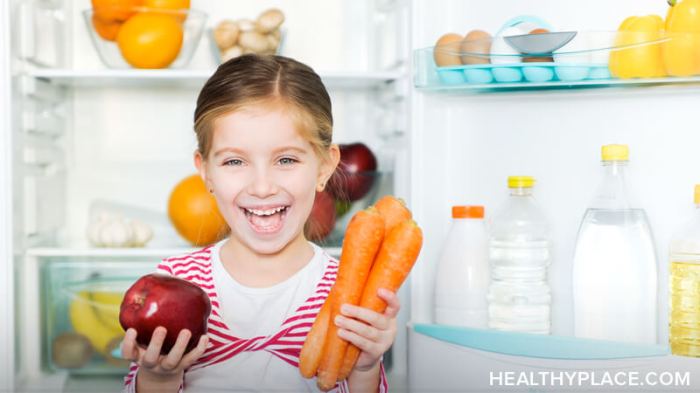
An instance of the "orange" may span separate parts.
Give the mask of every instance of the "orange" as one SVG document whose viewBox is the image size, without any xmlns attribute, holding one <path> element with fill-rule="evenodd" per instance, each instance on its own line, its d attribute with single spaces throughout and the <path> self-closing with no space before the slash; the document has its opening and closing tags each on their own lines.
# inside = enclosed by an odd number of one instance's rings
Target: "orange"
<svg viewBox="0 0 700 393">
<path fill-rule="evenodd" d="M 114 41 L 123 22 L 115 21 L 106 21 L 97 17 L 97 14 L 93 14 L 92 19 L 93 26 L 98 35 L 104 39 L 110 41 Z"/>
<path fill-rule="evenodd" d="M 190 9 L 190 0 L 144 0 L 143 5 L 149 8 L 174 9 Z"/>
<path fill-rule="evenodd" d="M 136 13 L 135 7 L 141 6 L 144 0 L 91 0 L 94 11 L 94 15 L 98 18 L 106 22 L 113 21 L 124 21 Z"/>
<path fill-rule="evenodd" d="M 148 8 L 161 9 L 171 10 L 175 11 L 180 10 L 181 14 L 174 13 L 179 21 L 182 22 L 186 19 L 187 15 L 187 11 L 190 7 L 190 0 L 142 0 L 144 1 L 143 5 Z"/>
<path fill-rule="evenodd" d="M 228 232 L 228 226 L 219 211 L 215 199 L 208 191 L 204 183 L 199 175 L 190 175 L 177 184 L 171 193 L 168 204 L 168 215 L 178 233 L 194 245 L 200 246 L 214 243 L 224 237 Z"/>
<path fill-rule="evenodd" d="M 117 37 L 117 43 L 124 59 L 135 68 L 166 68 L 175 60 L 179 53 L 183 39 L 183 31 L 180 23 L 172 16 L 156 13 L 146 12 L 135 15 L 127 20 L 119 30 Z"/>
</svg>

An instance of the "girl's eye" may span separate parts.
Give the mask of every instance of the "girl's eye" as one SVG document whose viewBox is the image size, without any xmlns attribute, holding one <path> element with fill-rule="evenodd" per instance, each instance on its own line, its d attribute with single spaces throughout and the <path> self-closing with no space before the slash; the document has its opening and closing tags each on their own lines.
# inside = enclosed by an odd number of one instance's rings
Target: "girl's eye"
<svg viewBox="0 0 700 393">
<path fill-rule="evenodd" d="M 285 165 L 289 165 L 298 162 L 296 159 L 288 157 L 284 157 L 279 160 L 279 162 L 280 164 Z"/>
<path fill-rule="evenodd" d="M 239 166 L 243 164 L 242 160 L 238 159 L 231 159 L 224 162 L 225 167 L 226 166 Z"/>
</svg>

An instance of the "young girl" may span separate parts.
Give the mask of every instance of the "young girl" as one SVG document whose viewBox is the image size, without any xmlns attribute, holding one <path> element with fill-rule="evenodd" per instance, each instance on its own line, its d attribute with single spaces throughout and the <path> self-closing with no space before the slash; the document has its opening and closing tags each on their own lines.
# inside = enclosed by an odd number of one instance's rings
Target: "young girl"
<svg viewBox="0 0 700 393">
<path fill-rule="evenodd" d="M 284 391 L 295 392 L 318 391 L 315 380 L 303 379 L 298 370 L 299 354 L 307 334 L 335 279 L 339 263 L 305 238 L 303 229 L 312 208 L 316 191 L 323 190 L 339 161 L 339 149 L 332 141 L 332 119 L 330 98 L 319 76 L 306 65 L 285 57 L 246 55 L 222 64 L 204 86 L 198 98 L 194 126 L 198 141 L 195 164 L 231 230 L 230 237 L 194 253 L 165 259 L 158 267 L 159 272 L 183 278 L 200 286 L 209 295 L 212 306 L 207 335 L 203 336 L 194 350 L 182 355 L 191 335 L 187 329 L 179 332 L 177 343 L 167 355 L 159 355 L 166 331 L 163 327 L 156 328 L 147 349 L 136 346 L 136 330 L 128 329 L 121 348 L 123 356 L 134 362 L 125 380 L 125 391 L 149 392 Z M 348 380 L 336 384 L 335 392 L 371 392 L 388 390 L 381 359 L 395 338 L 399 301 L 393 292 L 382 290 L 377 294 L 389 304 L 384 314 L 351 305 L 343 305 L 341 315 L 334 321 L 340 328 L 339 335 L 363 350 Z"/>
</svg>

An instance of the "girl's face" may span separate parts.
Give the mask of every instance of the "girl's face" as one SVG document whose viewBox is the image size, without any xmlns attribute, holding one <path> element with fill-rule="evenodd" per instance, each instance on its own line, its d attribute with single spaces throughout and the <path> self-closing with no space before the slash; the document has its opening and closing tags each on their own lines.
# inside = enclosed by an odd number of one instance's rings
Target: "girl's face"
<svg viewBox="0 0 700 393">
<path fill-rule="evenodd" d="M 332 163 L 327 163 L 318 157 L 310 143 L 300 135 L 292 118 L 283 108 L 269 109 L 263 106 L 253 106 L 218 117 L 214 122 L 211 149 L 205 162 L 198 153 L 194 159 L 208 188 L 212 190 L 220 210 L 236 239 L 258 254 L 275 254 L 294 240 L 304 240 L 303 228 L 312 208 L 316 191 L 320 184 L 325 184 L 335 168 L 338 147 L 334 145 L 331 149 Z"/>
</svg>

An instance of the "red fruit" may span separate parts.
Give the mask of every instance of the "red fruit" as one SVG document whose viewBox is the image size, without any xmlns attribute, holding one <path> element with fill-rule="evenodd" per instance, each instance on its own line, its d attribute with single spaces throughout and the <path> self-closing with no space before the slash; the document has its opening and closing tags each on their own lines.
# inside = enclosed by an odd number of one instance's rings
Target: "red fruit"
<svg viewBox="0 0 700 393">
<path fill-rule="evenodd" d="M 354 144 L 339 145 L 341 157 L 341 160 L 336 171 L 333 175 L 329 184 L 329 190 L 337 199 L 353 201 L 359 200 L 367 194 L 373 185 L 376 176 L 377 162 L 376 158 L 370 149 L 365 145 L 361 143 L 352 143 Z"/>
<path fill-rule="evenodd" d="M 185 351 L 188 352 L 198 344 L 200 337 L 207 332 L 207 322 L 211 309 L 209 297 L 199 286 L 178 278 L 161 274 L 149 274 L 138 279 L 126 292 L 120 310 L 119 320 L 123 329 L 134 328 L 137 332 L 137 342 L 140 346 L 147 347 L 154 331 L 158 326 L 166 327 L 167 331 L 167 336 L 161 348 L 161 354 L 167 354 L 174 345 L 181 329 L 188 329 L 192 334 Z"/>
<path fill-rule="evenodd" d="M 331 195 L 328 192 L 325 191 L 321 192 L 317 192 L 315 197 L 314 204 L 307 222 L 306 234 L 308 239 L 314 241 L 318 241 L 324 239 L 331 232 L 335 225 L 336 217 L 335 201 Z"/>
</svg>

